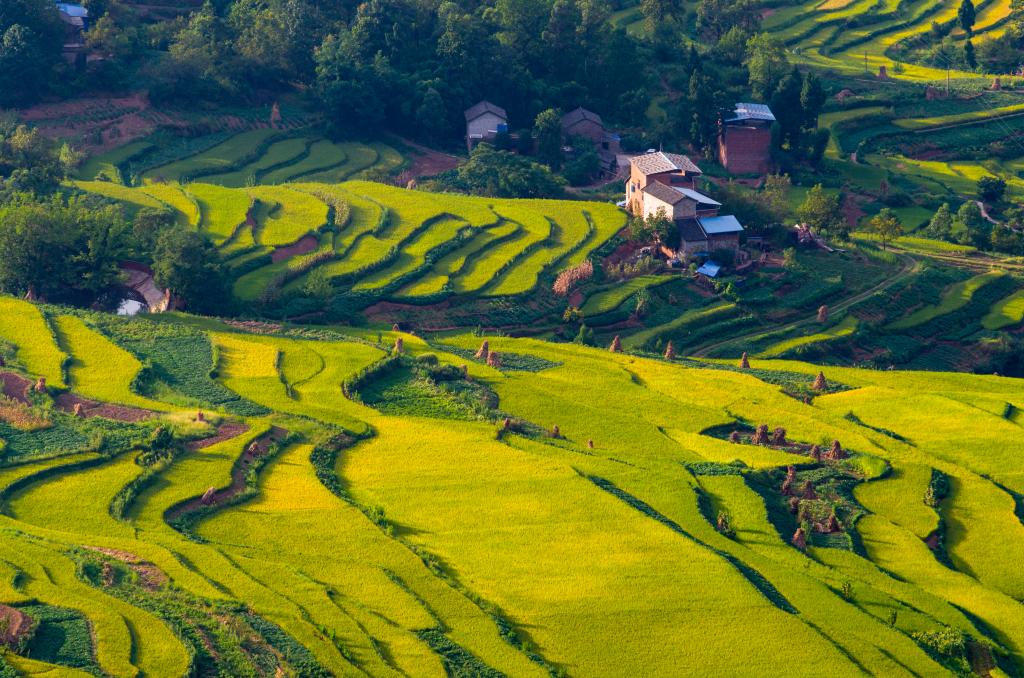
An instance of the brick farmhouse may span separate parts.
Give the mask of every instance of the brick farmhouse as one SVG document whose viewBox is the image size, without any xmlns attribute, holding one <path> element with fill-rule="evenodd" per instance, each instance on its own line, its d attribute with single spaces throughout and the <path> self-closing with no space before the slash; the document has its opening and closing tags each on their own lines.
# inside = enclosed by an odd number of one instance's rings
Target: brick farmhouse
<svg viewBox="0 0 1024 678">
<path fill-rule="evenodd" d="M 718 155 L 720 164 L 729 172 L 735 174 L 766 174 L 771 168 L 771 128 L 776 118 L 766 104 L 738 103 L 732 115 L 721 122 L 718 144 Z"/>
<path fill-rule="evenodd" d="M 626 209 L 635 216 L 646 218 L 660 213 L 673 221 L 679 230 L 680 244 L 677 256 L 687 256 L 703 252 L 709 253 L 723 249 L 739 250 L 739 238 L 744 229 L 733 215 L 719 215 L 721 203 L 699 192 L 696 183 L 703 172 L 687 156 L 658 152 L 644 154 L 631 159 L 631 174 L 626 186 Z"/>
</svg>

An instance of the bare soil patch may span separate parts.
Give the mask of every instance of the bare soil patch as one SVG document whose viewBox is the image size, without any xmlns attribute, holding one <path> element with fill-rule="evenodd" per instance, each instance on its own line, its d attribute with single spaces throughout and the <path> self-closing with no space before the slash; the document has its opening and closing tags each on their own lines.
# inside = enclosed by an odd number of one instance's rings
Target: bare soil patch
<svg viewBox="0 0 1024 678">
<path fill-rule="evenodd" d="M 17 648 L 25 636 L 31 633 L 35 624 L 33 619 L 19 609 L 0 603 L 0 627 L 4 629 L 0 633 L 0 644 L 8 648 Z"/>
<path fill-rule="evenodd" d="M 137 422 L 156 417 L 158 413 L 144 409 L 109 403 L 103 403 L 85 398 L 72 393 L 65 392 L 58 395 L 55 399 L 56 406 L 62 411 L 73 414 L 77 405 L 81 405 L 81 415 L 88 418 L 97 417 L 126 422 Z"/>
<path fill-rule="evenodd" d="M 276 263 L 297 256 L 310 253 L 316 250 L 319 244 L 319 240 L 314 235 L 310 234 L 305 236 L 293 244 L 276 248 L 271 255 L 272 262 Z"/>
<path fill-rule="evenodd" d="M 32 381 L 25 377 L 11 372 L 0 372 L 0 392 L 9 398 L 23 404 L 30 404 L 28 395 L 33 385 Z"/>
<path fill-rule="evenodd" d="M 410 160 L 410 165 L 399 177 L 399 182 L 406 182 L 411 179 L 422 177 L 431 177 L 456 168 L 461 162 L 460 158 L 454 155 L 435 150 L 404 138 L 401 142 L 412 150 L 413 154 Z"/>
</svg>

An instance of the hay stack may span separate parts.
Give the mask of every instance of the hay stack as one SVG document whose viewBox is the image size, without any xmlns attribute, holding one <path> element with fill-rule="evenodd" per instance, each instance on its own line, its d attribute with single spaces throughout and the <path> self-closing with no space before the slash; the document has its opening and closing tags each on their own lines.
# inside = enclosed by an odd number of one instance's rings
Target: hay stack
<svg viewBox="0 0 1024 678">
<path fill-rule="evenodd" d="M 832 460 L 842 460 L 847 458 L 848 456 L 838 440 L 834 440 L 830 449 L 826 455 L 826 458 Z"/>
</svg>

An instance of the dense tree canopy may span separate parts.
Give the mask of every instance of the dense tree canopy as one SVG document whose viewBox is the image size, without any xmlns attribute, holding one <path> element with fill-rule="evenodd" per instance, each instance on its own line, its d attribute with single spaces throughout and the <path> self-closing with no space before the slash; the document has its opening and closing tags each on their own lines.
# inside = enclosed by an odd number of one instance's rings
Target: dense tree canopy
<svg viewBox="0 0 1024 678">
<path fill-rule="evenodd" d="M 55 67 L 60 61 L 61 46 L 63 42 L 63 29 L 54 3 L 50 0 L 3 0 L 0 4 L 0 107 L 26 104 L 32 101 L 45 91 Z"/>
<path fill-rule="evenodd" d="M 474 150 L 469 161 L 459 168 L 454 179 L 450 180 L 452 187 L 479 195 L 514 198 L 540 198 L 561 197 L 565 181 L 556 176 L 545 166 L 509 152 L 497 150 L 489 144 L 481 143 Z"/>
<path fill-rule="evenodd" d="M 121 278 L 118 263 L 126 253 L 128 227 L 119 210 L 113 207 L 97 207 L 75 197 L 66 201 L 58 195 L 40 202 L 25 196 L 10 202 L 0 210 L 0 291 L 17 294 L 32 293 L 50 301 L 82 304 L 91 302 L 116 286 Z"/>
</svg>

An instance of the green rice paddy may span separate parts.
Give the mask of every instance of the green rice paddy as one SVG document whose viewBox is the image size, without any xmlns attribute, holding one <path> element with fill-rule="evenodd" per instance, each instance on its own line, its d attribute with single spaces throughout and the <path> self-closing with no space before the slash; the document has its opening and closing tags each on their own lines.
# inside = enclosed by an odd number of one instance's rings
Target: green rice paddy
<svg viewBox="0 0 1024 678">
<path fill-rule="evenodd" d="M 949 628 L 973 642 L 985 639 L 1006 676 L 1024 664 L 1024 617 L 1017 569 L 1024 537 L 1013 498 L 1024 491 L 1013 450 L 1019 427 L 1008 413 L 1024 403 L 1016 380 L 994 376 L 824 367 L 826 377 L 843 388 L 805 402 L 786 394 L 780 384 L 813 380 L 819 365 L 753 358 L 750 371 L 683 360 L 667 361 L 566 344 L 489 336 L 490 350 L 538 369 L 496 369 L 466 357 L 484 338 L 467 334 L 446 335 L 441 343 L 407 334 L 338 328 L 309 335 L 300 328 L 263 329 L 259 335 L 212 320 L 174 314 L 131 320 L 43 307 L 5 297 L 0 336 L 20 349 L 5 370 L 38 377 L 70 355 L 67 389 L 108 405 L 109 418 L 123 405 L 149 411 L 152 419 L 116 423 L 135 444 L 72 443 L 56 455 L 0 460 L 2 603 L 50 605 L 87 620 L 92 631 L 73 638 L 110 675 L 205 673 L 252 665 L 303 675 L 626 675 L 767 674 L 942 675 L 957 671 L 966 655 L 940 655 L 914 638 Z M 183 411 L 171 384 L 154 400 L 146 342 L 117 343 L 179 325 L 205 334 L 217 349 L 207 377 L 271 412 L 243 419 L 191 395 L 211 423 L 195 422 L 195 406 Z M 790 544 L 797 522 L 780 487 L 790 464 L 817 489 L 804 510 L 809 546 L 802 551 Z M 72 675 L 84 667 L 70 650 L 35 656 L 6 656 L 21 671 Z M 212 445 L 185 445 L 153 464 L 149 436 L 161 425 L 192 439 L 224 432 Z M 797 449 L 727 441 L 727 434 L 748 424 L 783 428 Z M 55 382 L 36 404 L 53 421 L 93 427 L 100 418 L 65 418 L 52 398 L 66 387 Z M 850 461 L 812 461 L 805 446 L 841 441 Z M 457 368 L 437 383 L 415 371 L 435 362 Z M 836 510 L 840 532 L 821 532 L 814 521 Z M 359 393 L 389 393 L 387 407 L 364 405 Z M 199 497 L 237 487 L 241 494 L 204 503 Z M 481 390 L 495 394 L 491 405 L 467 406 Z M 406 356 L 382 361 L 400 336 Z M 821 334 L 838 334 L 853 326 L 846 318 Z M 496 436 L 506 415 L 520 423 Z M 243 644 L 225 628 L 248 628 Z M 43 322 L 55 328 L 37 341 Z"/>
</svg>

